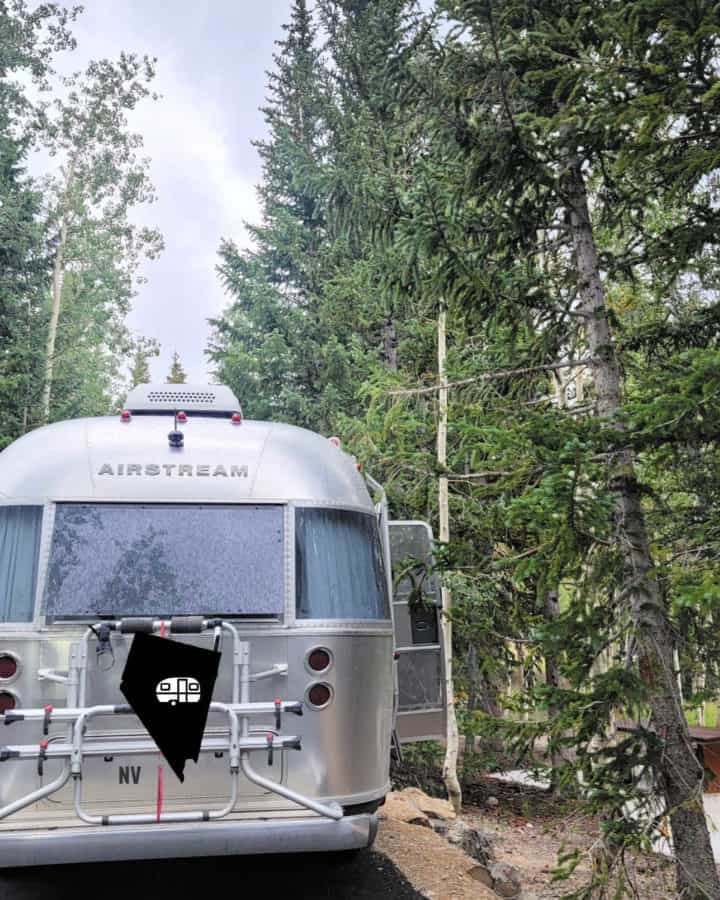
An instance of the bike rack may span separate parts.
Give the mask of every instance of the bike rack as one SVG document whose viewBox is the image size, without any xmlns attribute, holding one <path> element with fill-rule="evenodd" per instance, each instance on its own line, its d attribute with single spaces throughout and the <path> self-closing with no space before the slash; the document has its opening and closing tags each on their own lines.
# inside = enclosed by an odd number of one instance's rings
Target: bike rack
<svg viewBox="0 0 720 900">
<path fill-rule="evenodd" d="M 12 760 L 35 760 L 41 775 L 45 759 L 64 759 L 63 769 L 52 782 L 0 808 L 0 820 L 60 790 L 72 778 L 74 782 L 74 807 L 76 815 L 85 823 L 101 825 L 126 825 L 179 822 L 212 821 L 224 818 L 233 811 L 238 798 L 238 780 L 241 773 L 251 782 L 322 816 L 335 820 L 343 818 L 343 808 L 337 803 L 324 804 L 264 777 L 251 766 L 250 753 L 260 751 L 267 752 L 270 765 L 276 750 L 301 750 L 301 737 L 293 735 L 269 734 L 265 737 L 250 736 L 250 719 L 255 716 L 275 715 L 276 731 L 280 731 L 283 714 L 303 715 L 303 704 L 298 701 L 250 702 L 250 684 L 268 677 L 287 674 L 287 665 L 278 664 L 268 670 L 250 675 L 250 644 L 241 640 L 235 627 L 225 620 L 190 616 L 162 620 L 131 618 L 95 623 L 70 649 L 68 671 L 39 670 L 39 678 L 67 686 L 66 706 L 11 710 L 2 716 L 5 726 L 20 721 L 42 723 L 43 738 L 47 737 L 51 723 L 69 723 L 66 741 L 41 740 L 38 744 L 0 746 L 0 762 Z M 229 756 L 230 792 L 227 802 L 219 809 L 154 814 L 92 815 L 82 806 L 82 776 L 84 760 L 89 757 L 135 755 L 157 752 L 157 746 L 151 738 L 129 739 L 86 738 L 87 723 L 96 716 L 135 715 L 129 705 L 86 705 L 88 645 L 92 634 L 98 639 L 98 655 L 110 648 L 110 635 L 114 632 L 123 633 L 198 634 L 209 631 L 214 633 L 216 649 L 220 645 L 224 631 L 232 637 L 232 698 L 230 703 L 212 702 L 209 710 L 227 715 L 227 734 L 221 737 L 204 738 L 199 752 L 227 752 Z"/>
</svg>

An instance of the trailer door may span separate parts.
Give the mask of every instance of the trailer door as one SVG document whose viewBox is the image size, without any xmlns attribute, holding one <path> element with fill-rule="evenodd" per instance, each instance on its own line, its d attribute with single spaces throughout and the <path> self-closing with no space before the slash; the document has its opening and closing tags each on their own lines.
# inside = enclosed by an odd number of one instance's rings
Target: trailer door
<svg viewBox="0 0 720 900">
<path fill-rule="evenodd" d="M 396 729 L 399 742 L 442 739 L 445 735 L 444 663 L 441 642 L 440 618 L 441 600 L 439 580 L 433 566 L 432 531 L 427 523 L 420 521 L 389 521 L 389 531 L 393 578 L 393 607 L 399 696 Z"/>
</svg>

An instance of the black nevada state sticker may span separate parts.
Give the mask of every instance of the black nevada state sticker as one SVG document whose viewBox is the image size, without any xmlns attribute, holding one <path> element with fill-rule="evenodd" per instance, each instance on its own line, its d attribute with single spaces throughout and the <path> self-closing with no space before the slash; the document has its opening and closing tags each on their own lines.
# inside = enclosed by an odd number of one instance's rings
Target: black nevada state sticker
<svg viewBox="0 0 720 900">
<path fill-rule="evenodd" d="M 221 656 L 220 652 L 194 646 L 170 639 L 139 633 L 134 636 L 122 677 L 120 688 L 128 703 L 136 714 L 181 782 L 184 781 L 185 761 L 191 759 L 197 763 Z"/>
</svg>

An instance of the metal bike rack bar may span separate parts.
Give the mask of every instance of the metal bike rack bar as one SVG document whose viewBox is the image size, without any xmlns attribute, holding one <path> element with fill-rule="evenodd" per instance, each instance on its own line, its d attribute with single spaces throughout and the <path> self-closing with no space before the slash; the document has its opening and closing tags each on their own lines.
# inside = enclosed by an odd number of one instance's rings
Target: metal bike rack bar
<svg viewBox="0 0 720 900">
<path fill-rule="evenodd" d="M 62 789 L 71 777 L 74 781 L 74 810 L 79 819 L 91 825 L 123 825 L 215 821 L 229 815 L 234 809 L 238 796 L 238 779 L 242 773 L 252 783 L 332 820 L 342 820 L 344 810 L 336 803 L 324 804 L 262 776 L 250 765 L 251 752 L 266 751 L 271 758 L 274 751 L 301 750 L 300 736 L 270 733 L 264 737 L 250 735 L 249 724 L 251 717 L 274 715 L 279 733 L 282 714 L 302 715 L 303 707 L 301 701 L 250 702 L 250 684 L 273 675 L 287 676 L 287 664 L 277 664 L 270 669 L 251 675 L 249 643 L 240 640 L 236 627 L 226 621 L 192 616 L 161 620 L 138 618 L 96 623 L 71 647 L 68 671 L 42 670 L 38 676 L 67 686 L 67 705 L 61 708 L 47 707 L 11 710 L 1 717 L 7 726 L 19 721 L 43 723 L 43 734 L 47 735 L 50 724 L 68 723 L 67 739 L 40 740 L 39 744 L 22 744 L 0 747 L 0 763 L 9 760 L 36 760 L 40 768 L 44 760 L 59 759 L 64 761 L 62 771 L 52 782 L 0 808 L 0 820 Z M 224 631 L 232 637 L 232 697 L 230 703 L 211 702 L 210 711 L 227 715 L 227 734 L 203 738 L 200 752 L 229 753 L 230 797 L 221 809 L 153 814 L 97 815 L 87 812 L 82 805 L 82 773 L 84 759 L 102 756 L 131 756 L 157 752 L 157 746 L 151 738 L 113 738 L 86 736 L 87 723 L 95 717 L 136 715 L 128 705 L 86 705 L 88 645 L 92 634 L 100 641 L 109 643 L 111 634 L 158 633 L 197 634 L 212 631 L 218 644 Z"/>
<path fill-rule="evenodd" d="M 82 759 L 109 756 L 134 756 L 157 752 L 157 745 L 150 739 L 135 739 L 101 740 L 88 739 L 83 742 L 82 751 Z M 0 748 L 0 753 L 10 754 L 3 759 L 38 760 L 39 754 L 38 745 L 5 745 Z M 72 755 L 73 747 L 72 743 L 67 741 L 50 741 L 43 755 L 44 759 L 64 759 Z M 200 753 L 225 753 L 230 751 L 230 742 L 227 736 L 204 739 L 200 749 Z M 239 740 L 239 749 L 251 751 L 268 751 L 267 737 L 251 737 Z M 284 749 L 299 749 L 300 738 L 296 736 L 277 735 L 273 737 L 272 748 L 276 751 Z"/>
<path fill-rule="evenodd" d="M 50 723 L 69 722 L 74 722 L 88 707 L 83 708 L 53 707 L 50 713 L 44 708 L 33 708 L 5 713 L 2 717 L 6 726 L 21 721 L 37 721 L 44 722 L 47 717 Z M 269 702 L 246 704 L 229 704 L 235 714 L 239 716 L 258 716 L 275 714 L 279 705 Z M 282 701 L 280 705 L 280 712 L 302 715 L 302 703 L 295 701 Z M 123 705 L 104 707 L 105 712 L 96 714 L 119 715 L 135 715 L 129 706 Z M 216 704 L 210 704 L 211 711 L 215 710 Z"/>
</svg>

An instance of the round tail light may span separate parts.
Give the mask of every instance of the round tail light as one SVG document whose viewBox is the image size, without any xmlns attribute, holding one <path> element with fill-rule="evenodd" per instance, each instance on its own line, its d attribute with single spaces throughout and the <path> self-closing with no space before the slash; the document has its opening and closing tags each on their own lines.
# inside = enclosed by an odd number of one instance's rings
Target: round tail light
<svg viewBox="0 0 720 900">
<path fill-rule="evenodd" d="M 16 707 L 16 696 L 8 691 L 0 691 L 0 714 L 10 711 Z"/>
<path fill-rule="evenodd" d="M 332 659 L 329 651 L 324 648 L 315 648 L 308 653 L 307 661 L 308 667 L 315 672 L 324 672 L 330 667 Z"/>
<path fill-rule="evenodd" d="M 310 705 L 316 708 L 323 708 L 328 705 L 332 697 L 332 690 L 329 685 L 322 683 L 318 683 L 312 685 L 307 691 L 306 697 Z"/>
<path fill-rule="evenodd" d="M 0 654 L 0 679 L 5 680 L 12 678 L 15 676 L 18 670 L 18 663 L 15 657 L 6 653 L 4 654 Z"/>
</svg>

